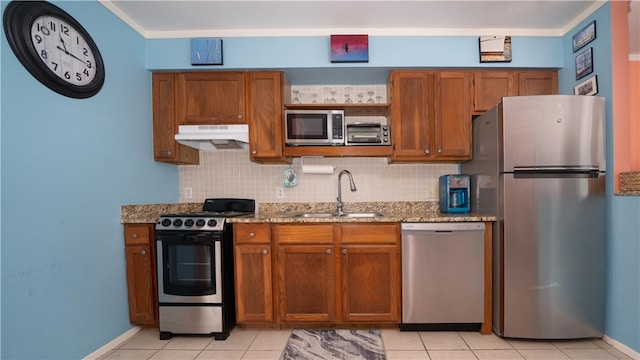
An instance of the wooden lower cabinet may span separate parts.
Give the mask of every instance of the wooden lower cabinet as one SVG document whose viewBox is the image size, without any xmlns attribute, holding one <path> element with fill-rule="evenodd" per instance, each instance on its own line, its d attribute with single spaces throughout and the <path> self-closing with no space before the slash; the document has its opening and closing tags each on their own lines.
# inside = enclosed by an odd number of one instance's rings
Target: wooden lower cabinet
<svg viewBox="0 0 640 360">
<path fill-rule="evenodd" d="M 394 245 L 343 245 L 341 249 L 342 310 L 342 319 L 346 322 L 361 322 L 365 321 L 386 322 L 399 322 L 400 305 L 399 294 L 401 290 L 400 283 L 400 270 L 398 247 Z"/>
<path fill-rule="evenodd" d="M 280 322 L 333 322 L 335 318 L 335 284 L 334 265 L 335 261 L 332 244 L 325 245 L 277 245 L 277 278 L 279 318 Z"/>
<path fill-rule="evenodd" d="M 236 319 L 238 323 L 269 323 L 274 321 L 273 310 L 272 259 L 271 242 L 271 224 L 234 224 L 235 285 L 236 295 Z"/>
<path fill-rule="evenodd" d="M 400 298 L 401 290 L 400 237 L 399 224 L 385 223 L 387 224 L 344 224 L 340 226 L 340 244 L 339 249 L 342 289 L 342 321 L 347 322 L 383 322 L 400 323 L 401 302 Z"/>
<path fill-rule="evenodd" d="M 157 326 L 158 322 L 157 289 L 157 282 L 155 254 L 156 253 L 154 237 L 154 224 L 124 224 L 125 240 L 125 246 L 126 268 L 130 323 L 142 325 Z"/>
<path fill-rule="evenodd" d="M 276 271 L 275 283 L 278 313 L 278 321 L 282 323 L 398 323 L 400 319 L 400 297 L 401 287 L 399 249 L 399 224 L 324 224 L 320 225 L 292 224 L 276 224 L 273 231 L 276 251 L 275 267 Z"/>
</svg>

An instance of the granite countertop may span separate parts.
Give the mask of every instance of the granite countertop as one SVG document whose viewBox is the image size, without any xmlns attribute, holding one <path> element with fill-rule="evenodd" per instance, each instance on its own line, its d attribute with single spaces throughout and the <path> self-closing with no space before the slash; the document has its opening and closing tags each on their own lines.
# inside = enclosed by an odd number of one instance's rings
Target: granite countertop
<svg viewBox="0 0 640 360">
<path fill-rule="evenodd" d="M 381 217 L 337 218 L 311 218 L 291 217 L 291 215 L 301 213 L 316 213 L 335 212 L 335 202 L 330 203 L 263 203 L 258 205 L 258 211 L 255 216 L 231 218 L 227 220 L 232 223 L 290 223 L 347 222 L 473 222 L 496 221 L 495 216 L 489 216 L 470 213 L 451 214 L 439 212 L 437 202 L 384 202 L 344 203 L 344 212 L 378 212 L 385 215 Z M 172 204 L 122 205 L 121 223 L 125 224 L 138 223 L 155 223 L 161 214 L 197 212 L 201 211 L 202 203 L 178 203 Z"/>
</svg>

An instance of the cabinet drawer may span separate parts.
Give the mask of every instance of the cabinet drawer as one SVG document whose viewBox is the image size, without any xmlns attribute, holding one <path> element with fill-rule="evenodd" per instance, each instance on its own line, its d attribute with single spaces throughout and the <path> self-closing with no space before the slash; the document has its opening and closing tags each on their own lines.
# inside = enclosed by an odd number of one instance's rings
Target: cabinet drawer
<svg viewBox="0 0 640 360">
<path fill-rule="evenodd" d="M 333 243 L 334 233 L 334 226 L 325 224 L 323 225 L 276 225 L 274 232 L 277 243 L 304 243 L 325 244 L 329 244 Z"/>
<path fill-rule="evenodd" d="M 367 224 L 344 224 L 342 227 L 342 243 L 346 244 L 361 243 L 390 243 L 392 244 L 399 243 L 399 224 L 373 224 L 375 225 Z"/>
<path fill-rule="evenodd" d="M 151 230 L 150 225 L 146 224 L 125 224 L 124 228 L 125 234 L 125 245 L 146 245 L 151 243 Z"/>
<path fill-rule="evenodd" d="M 234 235 L 234 239 L 235 243 L 271 243 L 271 228 L 270 224 L 234 224 L 233 227 Z"/>
</svg>

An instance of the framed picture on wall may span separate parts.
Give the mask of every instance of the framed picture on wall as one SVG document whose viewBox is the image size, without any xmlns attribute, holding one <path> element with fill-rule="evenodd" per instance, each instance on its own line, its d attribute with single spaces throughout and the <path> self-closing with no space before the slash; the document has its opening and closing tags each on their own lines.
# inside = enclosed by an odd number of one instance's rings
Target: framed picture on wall
<svg viewBox="0 0 640 360">
<path fill-rule="evenodd" d="M 480 61 L 481 63 L 488 62 L 511 62 L 512 58 L 511 36 L 481 36 L 479 39 L 479 49 Z"/>
<path fill-rule="evenodd" d="M 575 34 L 573 35 L 572 40 L 573 48 L 573 52 L 577 51 L 585 46 L 596 38 L 596 25 L 595 20 L 590 23 L 584 27 Z"/>
<path fill-rule="evenodd" d="M 597 74 L 578 84 L 574 88 L 574 95 L 594 95 L 598 93 L 597 80 Z"/>
<path fill-rule="evenodd" d="M 330 35 L 330 41 L 331 63 L 342 63 L 355 62 L 364 63 L 368 62 L 368 35 Z"/>
<path fill-rule="evenodd" d="M 576 81 L 592 73 L 593 71 L 593 49 L 594 48 L 590 47 L 577 55 L 575 60 L 576 68 Z"/>
<path fill-rule="evenodd" d="M 223 65 L 223 59 L 222 46 L 223 42 L 221 38 L 199 38 L 191 40 L 191 65 Z"/>
</svg>

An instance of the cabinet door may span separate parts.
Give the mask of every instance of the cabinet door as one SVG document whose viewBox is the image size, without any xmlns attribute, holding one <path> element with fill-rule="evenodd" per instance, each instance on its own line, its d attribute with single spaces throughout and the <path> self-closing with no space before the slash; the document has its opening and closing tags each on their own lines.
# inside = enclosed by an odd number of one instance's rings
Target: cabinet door
<svg viewBox="0 0 640 360">
<path fill-rule="evenodd" d="M 240 245 L 235 247 L 235 261 L 236 301 L 237 323 L 264 322 L 273 322 L 273 307 L 271 249 L 269 244 L 263 245 Z"/>
<path fill-rule="evenodd" d="M 435 135 L 435 155 L 438 159 L 465 160 L 471 159 L 472 127 L 471 109 L 472 103 L 472 72 L 440 72 L 437 76 L 436 90 L 438 95 L 436 110 L 434 131 Z"/>
<path fill-rule="evenodd" d="M 155 279 L 155 263 L 152 249 L 150 245 L 125 245 L 126 258 L 129 310 L 130 322 L 133 324 L 153 324 L 157 323 L 157 317 L 156 313 L 157 309 Z"/>
<path fill-rule="evenodd" d="M 250 158 L 252 161 L 266 163 L 284 163 L 283 148 L 283 110 L 284 106 L 283 95 L 284 76 L 282 72 L 250 72 L 249 77 L 248 114 Z"/>
<path fill-rule="evenodd" d="M 153 130 L 154 160 L 157 161 L 178 164 L 199 164 L 199 153 L 197 149 L 192 148 L 182 145 L 175 141 L 175 134 L 177 133 L 178 127 L 175 116 L 174 74 L 170 73 L 154 73 L 152 76 L 152 96 Z"/>
<path fill-rule="evenodd" d="M 350 322 L 374 321 L 379 322 L 398 322 L 400 318 L 400 299 L 401 283 L 399 266 L 399 253 L 397 245 L 345 245 L 341 247 L 341 256 L 342 302 L 342 313 L 343 321 Z"/>
<path fill-rule="evenodd" d="M 476 71 L 474 74 L 474 112 L 482 113 L 492 108 L 501 102 L 502 97 L 509 96 L 513 96 L 517 95 L 517 90 L 514 85 L 514 81 L 515 73 L 511 71 Z"/>
<path fill-rule="evenodd" d="M 176 116 L 178 124 L 225 124 L 246 123 L 245 108 L 245 72 L 193 72 L 191 73 L 180 73 L 176 75 Z"/>
<path fill-rule="evenodd" d="M 530 71 L 523 71 L 518 74 L 518 85 L 519 89 L 518 94 L 519 96 L 534 95 L 547 95 L 558 94 L 558 75 L 557 71 L 549 70 L 532 70 Z"/>
<path fill-rule="evenodd" d="M 273 322 L 273 295 L 272 272 L 271 239 L 271 224 L 245 224 L 239 223 L 233 225 L 233 232 L 235 248 L 235 265 L 236 310 L 238 323 Z"/>
<path fill-rule="evenodd" d="M 427 71 L 392 71 L 390 76 L 391 108 L 391 130 L 393 138 L 393 160 L 420 160 L 430 156 L 432 151 L 435 91 L 435 73 Z"/>
<path fill-rule="evenodd" d="M 330 322 L 335 320 L 335 295 L 334 256 L 332 245 L 278 245 L 277 250 L 277 279 L 279 318 L 280 322 Z"/>
</svg>

